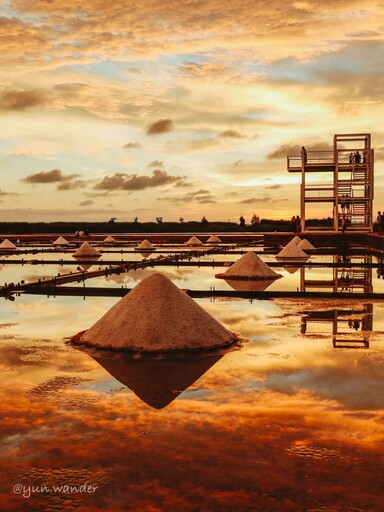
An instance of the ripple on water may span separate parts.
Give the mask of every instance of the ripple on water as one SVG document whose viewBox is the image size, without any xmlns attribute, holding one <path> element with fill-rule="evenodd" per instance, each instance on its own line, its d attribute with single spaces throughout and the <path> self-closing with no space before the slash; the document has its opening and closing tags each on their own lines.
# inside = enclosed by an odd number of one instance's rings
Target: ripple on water
<svg viewBox="0 0 384 512">
<path fill-rule="evenodd" d="M 296 441 L 289 446 L 286 450 L 288 454 L 300 457 L 306 458 L 310 458 L 318 460 L 331 461 L 335 462 L 336 461 L 344 463 L 352 463 L 356 462 L 356 459 L 341 452 L 335 448 L 329 448 L 313 444 L 307 441 Z"/>
</svg>

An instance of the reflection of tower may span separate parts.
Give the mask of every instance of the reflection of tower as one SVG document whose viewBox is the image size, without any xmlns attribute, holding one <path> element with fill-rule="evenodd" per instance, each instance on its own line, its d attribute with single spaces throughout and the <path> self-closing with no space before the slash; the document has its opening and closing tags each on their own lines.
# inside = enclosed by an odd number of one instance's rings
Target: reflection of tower
<svg viewBox="0 0 384 512">
<path fill-rule="evenodd" d="M 362 306 L 348 310 L 339 308 L 330 310 L 308 312 L 307 316 L 302 317 L 301 326 L 301 334 L 308 334 L 308 324 L 313 323 L 331 326 L 331 331 L 322 331 L 332 334 L 334 348 L 369 348 L 369 342 L 368 331 L 372 331 L 373 321 L 373 304 L 363 304 Z M 365 293 L 372 293 L 373 289 L 372 280 L 372 266 L 366 266 L 372 263 L 372 257 L 368 255 L 360 256 L 349 256 L 349 257 L 334 255 L 334 267 L 328 269 L 327 275 L 321 279 L 306 279 L 306 267 L 301 267 L 301 276 L 300 287 L 303 292 L 308 291 L 308 289 L 342 293 L 345 293 L 346 298 L 356 292 Z"/>
<path fill-rule="evenodd" d="M 317 290 L 326 290 L 330 292 L 345 292 L 346 294 L 355 292 L 372 293 L 373 289 L 372 282 L 372 267 L 367 265 L 372 265 L 372 256 L 368 255 L 343 257 L 345 256 L 334 255 L 333 258 L 334 267 L 329 269 L 328 275 L 319 279 L 306 279 L 306 266 L 301 268 L 300 290 L 305 293 L 308 289 Z"/>
<path fill-rule="evenodd" d="M 322 325 L 321 333 L 324 334 L 328 333 L 332 336 L 334 348 L 369 348 L 369 331 L 372 331 L 373 325 L 373 304 L 364 304 L 363 306 L 351 309 L 337 309 L 317 311 L 311 311 L 301 318 L 301 334 L 314 334 L 310 329 L 311 325 Z M 328 331 L 325 327 L 329 327 Z"/>
<path fill-rule="evenodd" d="M 197 352 L 189 354 L 183 353 L 172 353 L 159 356 L 143 355 L 138 359 L 127 353 L 115 353 L 103 350 L 98 351 L 83 349 L 88 353 L 109 373 L 117 380 L 133 391 L 140 399 L 153 408 L 160 409 L 165 407 L 174 400 L 212 367 L 218 361 L 222 358 L 227 350 L 214 351 L 207 353 Z"/>
</svg>

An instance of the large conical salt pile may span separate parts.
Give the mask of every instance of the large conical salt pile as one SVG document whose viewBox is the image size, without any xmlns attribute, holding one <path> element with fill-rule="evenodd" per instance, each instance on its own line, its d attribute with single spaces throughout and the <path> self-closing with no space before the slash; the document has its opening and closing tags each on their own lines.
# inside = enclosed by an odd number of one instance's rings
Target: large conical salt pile
<svg viewBox="0 0 384 512">
<path fill-rule="evenodd" d="M 212 235 L 207 239 L 207 243 L 222 243 L 222 240 L 216 235 Z"/>
<path fill-rule="evenodd" d="M 303 240 L 298 236 L 296 236 L 289 242 L 292 242 L 296 244 L 297 245 Z"/>
<path fill-rule="evenodd" d="M 272 279 L 280 277 L 282 276 L 277 273 L 266 264 L 262 260 L 255 252 L 250 251 L 245 254 L 222 274 L 217 274 L 216 277 L 227 279 L 236 279 L 240 278 L 247 279 Z"/>
<path fill-rule="evenodd" d="M 152 251 L 156 249 L 148 239 L 144 239 L 136 248 L 135 250 L 150 250 Z"/>
<path fill-rule="evenodd" d="M 201 240 L 194 236 L 192 236 L 186 243 L 185 241 L 185 245 L 190 246 L 201 246 L 202 244 Z"/>
<path fill-rule="evenodd" d="M 99 320 L 87 331 L 75 341 L 104 348 L 127 349 L 137 351 L 163 351 L 205 349 L 228 345 L 237 339 L 236 335 L 226 329 L 200 306 L 162 274 L 154 273 L 144 279 L 130 292 L 117 303 Z"/>
<path fill-rule="evenodd" d="M 102 254 L 87 242 L 84 242 L 75 252 L 72 257 L 98 257 Z"/>
<path fill-rule="evenodd" d="M 63 245 L 69 245 L 69 242 L 63 237 L 61 236 L 55 240 L 52 245 L 58 246 Z"/>
<path fill-rule="evenodd" d="M 102 241 L 105 243 L 115 243 L 116 241 L 114 237 L 110 235 L 109 235 Z"/>
<path fill-rule="evenodd" d="M 292 241 L 291 241 L 277 254 L 275 258 L 278 259 L 308 259 L 308 255 L 297 245 Z"/>
<path fill-rule="evenodd" d="M 0 250 L 15 250 L 17 249 L 16 245 L 9 240 L 8 239 L 4 239 L 2 243 L 0 245 Z"/>
<path fill-rule="evenodd" d="M 315 248 L 307 239 L 303 239 L 298 245 L 303 251 L 310 250 L 308 251 L 312 251 L 316 250 L 316 246 Z"/>
</svg>

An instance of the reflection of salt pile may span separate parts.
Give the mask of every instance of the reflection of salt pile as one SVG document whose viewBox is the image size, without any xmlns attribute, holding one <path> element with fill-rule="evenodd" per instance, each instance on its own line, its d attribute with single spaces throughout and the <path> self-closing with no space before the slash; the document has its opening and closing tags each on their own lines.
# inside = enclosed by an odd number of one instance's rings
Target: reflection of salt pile
<svg viewBox="0 0 384 512">
<path fill-rule="evenodd" d="M 216 235 L 212 235 L 207 239 L 207 243 L 222 243 L 222 240 Z"/>
<path fill-rule="evenodd" d="M 135 250 L 146 251 L 153 251 L 156 249 L 151 243 L 148 239 L 144 239 L 136 248 Z"/>
<path fill-rule="evenodd" d="M 102 254 L 98 251 L 87 242 L 84 242 L 75 252 L 72 257 L 98 257 Z"/>
<path fill-rule="evenodd" d="M 303 239 L 298 245 L 303 251 L 308 250 L 312 251 L 316 250 L 316 246 L 315 248 L 307 239 Z"/>
<path fill-rule="evenodd" d="M 15 250 L 17 249 L 16 245 L 9 240 L 8 239 L 4 239 L 2 243 L 0 245 L 0 250 Z"/>
<path fill-rule="evenodd" d="M 114 237 L 110 235 L 108 235 L 104 240 L 103 242 L 106 243 L 115 243 L 116 241 Z"/>
<path fill-rule="evenodd" d="M 299 271 L 299 267 L 293 266 L 284 266 L 284 268 L 289 274 L 293 274 L 297 272 L 298 269 Z"/>
<path fill-rule="evenodd" d="M 308 255 L 297 245 L 292 241 L 291 241 L 277 254 L 275 258 L 284 260 L 285 259 L 295 260 L 308 259 Z"/>
<path fill-rule="evenodd" d="M 300 237 L 299 236 L 295 236 L 290 242 L 292 242 L 296 244 L 297 245 L 302 241 Z"/>
<path fill-rule="evenodd" d="M 101 256 L 96 256 L 92 257 L 88 256 L 89 257 L 74 257 L 77 262 L 79 262 L 79 267 L 83 270 L 89 270 L 93 265 L 93 263 L 87 263 L 83 262 L 86 261 L 91 258 L 92 260 L 92 261 L 96 262 L 100 257 Z"/>
<path fill-rule="evenodd" d="M 243 279 L 224 279 L 235 291 L 242 292 L 258 292 L 266 290 L 268 287 L 276 281 L 276 278 L 272 279 L 258 279 L 260 280 L 252 279 L 247 280 Z"/>
<path fill-rule="evenodd" d="M 208 353 L 178 353 L 168 354 L 160 359 L 148 354 L 138 359 L 115 353 L 111 354 L 104 350 L 100 350 L 92 349 L 92 357 L 117 380 L 129 388 L 142 400 L 153 408 L 160 409 L 168 405 L 205 373 L 221 358 L 224 354 Z"/>
<path fill-rule="evenodd" d="M 224 273 L 215 275 L 219 278 L 230 279 L 253 279 L 258 280 L 269 279 L 269 280 L 281 277 L 281 275 L 277 273 L 261 260 L 261 258 L 255 253 L 251 251 L 244 255 L 236 262 L 227 269 Z"/>
<path fill-rule="evenodd" d="M 109 348 L 121 348 L 139 351 L 164 351 L 198 349 L 204 349 L 227 345 L 236 340 L 236 336 L 225 328 L 187 295 L 162 274 L 154 273 L 143 280 L 113 307 L 84 334 L 77 340 L 95 346 Z"/>
<path fill-rule="evenodd" d="M 69 242 L 63 237 L 61 236 L 55 240 L 52 245 L 56 246 L 65 245 L 69 245 Z"/>
<path fill-rule="evenodd" d="M 199 246 L 203 245 L 202 243 L 197 237 L 193 236 L 186 242 L 185 241 L 185 245 L 190 246 Z"/>
</svg>

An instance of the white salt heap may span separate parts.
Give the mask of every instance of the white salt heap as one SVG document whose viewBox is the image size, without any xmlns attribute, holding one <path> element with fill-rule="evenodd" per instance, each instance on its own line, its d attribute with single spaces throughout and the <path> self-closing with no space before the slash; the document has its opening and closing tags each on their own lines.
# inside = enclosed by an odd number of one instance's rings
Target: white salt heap
<svg viewBox="0 0 384 512">
<path fill-rule="evenodd" d="M 212 235 L 207 239 L 207 243 L 220 243 L 223 241 L 216 235 Z"/>
<path fill-rule="evenodd" d="M 278 259 L 308 259 L 308 255 L 297 245 L 292 241 L 291 241 L 277 254 L 275 258 Z"/>
<path fill-rule="evenodd" d="M 305 251 L 306 250 L 316 250 L 316 246 L 315 248 L 307 239 L 303 239 L 298 245 L 301 249 Z"/>
<path fill-rule="evenodd" d="M 108 243 L 112 243 L 116 242 L 115 238 L 113 236 L 109 235 L 104 239 L 104 241 L 102 242 Z"/>
<path fill-rule="evenodd" d="M 8 239 L 4 239 L 2 243 L 0 245 L 0 250 L 13 250 L 17 249 L 16 245 L 9 240 Z"/>
<path fill-rule="evenodd" d="M 200 306 L 162 274 L 154 273 L 143 280 L 130 292 L 118 302 L 78 340 L 97 347 L 136 350 L 134 351 L 162 351 L 204 349 L 228 345 L 237 339 L 236 335 L 226 329 Z"/>
<path fill-rule="evenodd" d="M 84 256 L 91 257 L 98 257 L 102 254 L 98 251 L 87 242 L 84 242 L 75 252 L 72 257 L 86 257 Z"/>
<path fill-rule="evenodd" d="M 193 236 L 186 242 L 185 241 L 185 245 L 190 246 L 198 246 L 203 245 L 202 243 L 197 237 Z"/>
<path fill-rule="evenodd" d="M 137 246 L 136 250 L 152 250 L 152 252 L 155 248 L 151 243 L 149 240 L 145 239 Z"/>
<path fill-rule="evenodd" d="M 297 245 L 302 241 L 300 237 L 299 236 L 295 236 L 290 242 L 294 242 Z"/>
<path fill-rule="evenodd" d="M 67 245 L 70 243 L 63 237 L 61 236 L 55 240 L 52 245 L 58 246 L 61 245 Z"/>
<path fill-rule="evenodd" d="M 216 275 L 216 277 L 221 277 L 225 279 L 247 278 L 250 279 L 271 279 L 281 277 L 281 275 L 277 273 L 266 264 L 262 260 L 255 252 L 250 251 L 245 254 L 225 271 L 225 273 Z"/>
</svg>

